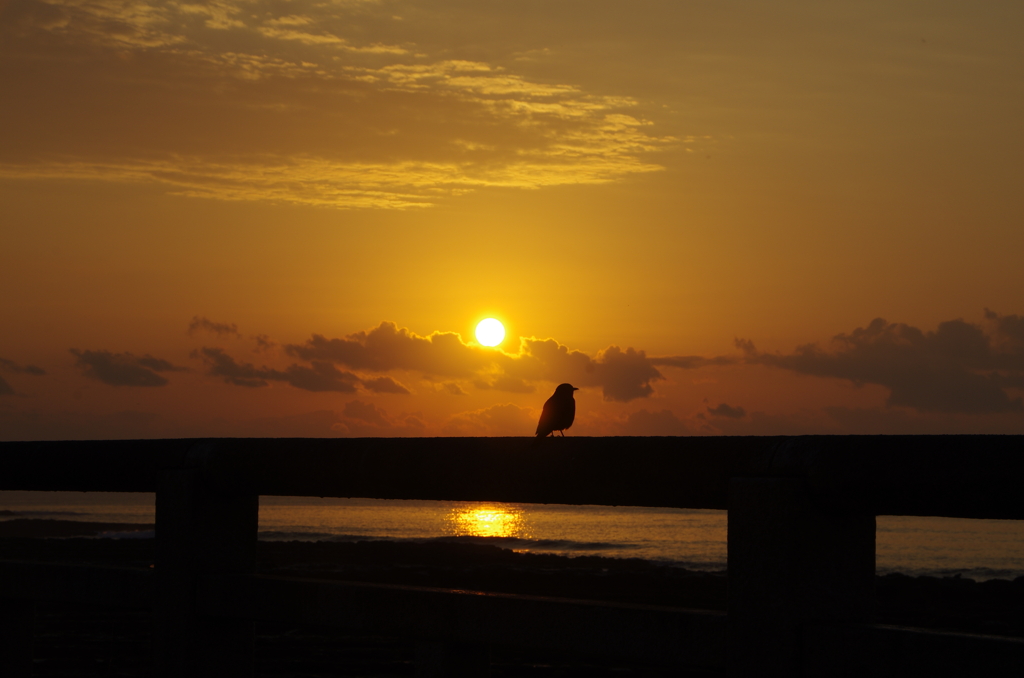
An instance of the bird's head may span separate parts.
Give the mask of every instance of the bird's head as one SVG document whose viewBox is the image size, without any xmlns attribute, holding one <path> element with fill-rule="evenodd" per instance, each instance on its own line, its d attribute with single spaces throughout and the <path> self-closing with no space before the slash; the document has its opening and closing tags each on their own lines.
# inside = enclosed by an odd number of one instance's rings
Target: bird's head
<svg viewBox="0 0 1024 678">
<path fill-rule="evenodd" d="M 580 390 L 576 387 L 571 386 L 573 385 L 566 383 L 564 383 L 559 385 L 556 389 L 555 394 L 567 397 L 570 397 L 575 390 Z"/>
</svg>

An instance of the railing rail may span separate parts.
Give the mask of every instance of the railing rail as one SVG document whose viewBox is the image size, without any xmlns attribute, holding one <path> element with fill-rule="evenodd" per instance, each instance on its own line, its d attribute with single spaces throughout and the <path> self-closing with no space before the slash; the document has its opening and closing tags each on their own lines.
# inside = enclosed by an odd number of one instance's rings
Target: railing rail
<svg viewBox="0 0 1024 678">
<path fill-rule="evenodd" d="M 157 491 L 160 474 L 169 469 L 200 468 L 223 481 L 265 495 L 464 500 L 727 509 L 730 479 L 737 477 L 803 477 L 821 501 L 879 515 L 926 515 L 973 518 L 1024 519 L 1024 493 L 1019 492 L 1019 479 L 1024 477 L 1024 435 L 910 435 L 906 436 L 651 437 L 568 438 L 553 444 L 521 438 L 292 439 L 215 439 L 0 442 L 0 489 L 60 491 Z"/>
<path fill-rule="evenodd" d="M 559 641 L 565 647 L 607 649 L 609 633 L 648 659 L 666 664 L 727 668 L 732 675 L 828 675 L 820 647 L 843 648 L 875 643 L 859 656 L 887 656 L 887 665 L 902 665 L 893 653 L 893 632 L 870 631 L 874 570 L 874 515 L 885 514 L 1024 519 L 1024 495 L 1017 486 L 1024 473 L 1024 436 L 839 436 L 679 438 L 570 438 L 538 441 L 519 438 L 355 439 L 253 439 L 21 442 L 0 443 L 0 490 L 145 491 L 157 493 L 157 565 L 150 585 L 129 577 L 133 597 L 152 597 L 157 675 L 245 675 L 252 672 L 253 618 L 351 621 L 353 604 L 382 611 L 357 615 L 365 625 L 388 628 L 389 611 L 410 605 L 440 622 L 390 630 L 422 636 L 431 628 L 446 642 L 473 642 L 474 625 L 518 615 L 541 629 L 553 619 L 571 620 L 588 632 Z M 259 495 L 321 496 L 650 506 L 729 509 L 729 615 L 492 595 L 467 597 L 464 593 L 255 577 L 255 549 Z M 4 563 L 0 598 L 24 599 L 47 587 L 42 582 L 116 582 L 103 572 Z M 1024 666 L 1022 642 L 996 639 L 998 657 L 1011 657 L 1011 670 Z M 553 642 L 559 634 L 522 632 L 523 644 Z M 973 648 L 967 641 L 928 645 Z M 18 629 L 17 623 L 1 620 L 0 629 Z M 1001 664 L 987 667 L 988 675 L 997 675 Z M 24 614 L 24 607 L 12 604 L 13 615 Z M 647 635 L 626 631 L 649 627 Z"/>
</svg>

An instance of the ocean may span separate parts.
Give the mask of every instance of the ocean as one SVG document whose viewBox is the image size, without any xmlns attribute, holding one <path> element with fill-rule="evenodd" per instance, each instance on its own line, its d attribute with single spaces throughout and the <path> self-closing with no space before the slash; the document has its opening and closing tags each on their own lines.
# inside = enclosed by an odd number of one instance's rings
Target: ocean
<svg viewBox="0 0 1024 678">
<path fill-rule="evenodd" d="M 342 541 L 379 540 L 427 542 L 436 540 L 491 544 L 518 551 L 553 553 L 568 556 L 591 555 L 619 558 L 637 558 L 697 570 L 717 571 L 726 569 L 726 511 L 625 507 L 282 497 L 260 497 L 259 540 Z M 897 572 L 915 576 L 960 576 L 981 581 L 995 578 L 1010 579 L 1024 575 L 1024 521 L 976 520 L 931 517 L 880 516 L 877 520 L 876 570 L 879 575 Z M 89 522 L 154 523 L 154 495 L 143 493 L 61 493 L 0 491 L 0 519 L 57 519 Z M 152 531 L 105 532 L 100 538 L 153 538 Z"/>
</svg>

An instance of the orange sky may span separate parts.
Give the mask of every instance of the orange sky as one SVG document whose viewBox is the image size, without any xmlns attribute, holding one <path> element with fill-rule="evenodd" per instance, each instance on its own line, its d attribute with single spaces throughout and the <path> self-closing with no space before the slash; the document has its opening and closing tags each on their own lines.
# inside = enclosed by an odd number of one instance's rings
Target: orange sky
<svg viewBox="0 0 1024 678">
<path fill-rule="evenodd" d="M 1024 8 L 1017 2 L 769 2 L 396 0 L 157 2 L 121 0 L 10 0 L 0 10 L 0 439 L 246 435 L 531 435 L 543 402 L 562 380 L 581 387 L 572 435 L 1024 432 L 1024 130 Z M 475 321 L 492 315 L 504 321 L 510 335 L 497 351 L 473 344 Z"/>
</svg>

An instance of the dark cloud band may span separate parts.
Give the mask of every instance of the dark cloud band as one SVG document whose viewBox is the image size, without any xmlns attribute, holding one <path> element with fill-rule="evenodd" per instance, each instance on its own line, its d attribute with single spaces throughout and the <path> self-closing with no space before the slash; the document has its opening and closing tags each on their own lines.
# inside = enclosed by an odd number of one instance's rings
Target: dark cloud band
<svg viewBox="0 0 1024 678">
<path fill-rule="evenodd" d="M 375 328 L 331 340 L 315 333 L 305 344 L 290 344 L 285 347 L 286 353 L 300 359 L 329 361 L 352 369 L 385 372 L 394 370 L 413 371 L 432 377 L 471 379 L 477 387 L 515 393 L 534 392 L 533 381 L 568 382 L 585 387 L 600 387 L 606 400 L 625 402 L 649 396 L 654 391 L 650 383 L 664 378 L 655 365 L 656 361 L 641 350 L 611 346 L 592 357 L 582 352 L 571 350 L 552 339 L 523 338 L 517 355 L 463 342 L 458 333 L 436 332 L 427 336 L 420 336 L 391 322 L 383 322 Z M 714 360 L 699 359 L 710 365 Z"/>
<path fill-rule="evenodd" d="M 1024 411 L 1022 400 L 1007 393 L 1007 388 L 1020 388 L 1024 380 L 1024 318 L 1015 315 L 1003 316 L 986 309 L 987 328 L 958 319 L 940 323 L 935 331 L 923 331 L 913 326 L 876 319 L 867 326 L 834 337 L 828 351 L 815 344 L 800 345 L 789 355 L 759 353 L 750 341 L 737 340 L 737 346 L 745 352 L 747 363 L 766 365 L 817 376 L 846 379 L 856 384 L 877 384 L 890 389 L 887 405 L 908 407 L 927 412 L 987 414 Z"/>
<path fill-rule="evenodd" d="M 130 353 L 114 353 L 107 351 L 96 351 L 69 349 L 77 359 L 75 365 L 80 368 L 86 377 L 100 381 L 109 385 L 118 386 L 156 387 L 168 384 L 168 379 L 157 373 L 164 372 L 186 371 L 187 368 L 176 366 L 165 360 L 148 355 L 137 357 Z"/>
<path fill-rule="evenodd" d="M 285 382 L 296 388 L 314 392 L 329 392 L 356 393 L 361 385 L 368 390 L 377 393 L 410 394 L 408 389 L 390 377 L 381 377 L 365 380 L 351 372 L 337 369 L 330 361 L 312 360 L 309 367 L 294 363 L 283 370 L 264 367 L 257 368 L 250 363 L 240 363 L 219 348 L 205 347 L 192 353 L 192 357 L 202 359 L 207 366 L 207 375 L 223 378 L 226 383 L 244 387 L 256 388 L 268 386 L 271 381 Z"/>
</svg>

